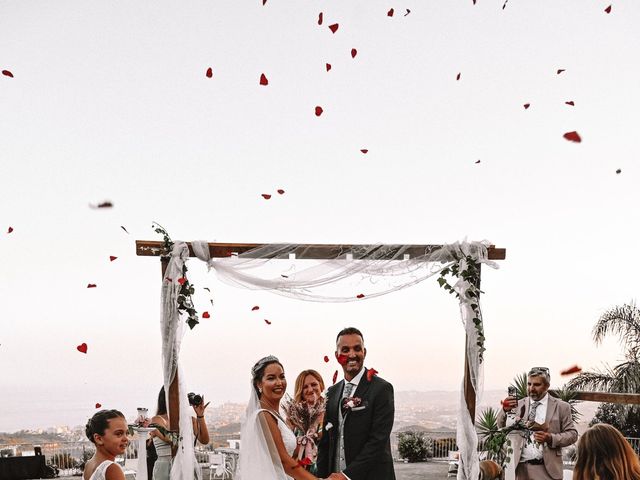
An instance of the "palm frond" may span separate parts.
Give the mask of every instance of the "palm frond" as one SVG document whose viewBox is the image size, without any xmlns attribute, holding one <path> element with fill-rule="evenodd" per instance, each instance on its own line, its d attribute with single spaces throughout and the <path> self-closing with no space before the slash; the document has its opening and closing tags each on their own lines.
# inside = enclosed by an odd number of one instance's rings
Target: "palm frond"
<svg viewBox="0 0 640 480">
<path fill-rule="evenodd" d="M 614 391 L 617 379 L 613 371 L 607 368 L 607 371 L 583 371 L 576 377 L 567 382 L 566 387 L 571 390 L 588 390 L 608 392 Z"/>
<path fill-rule="evenodd" d="M 516 389 L 516 396 L 518 400 L 524 398 L 528 397 L 528 377 L 527 372 L 524 372 L 515 376 L 510 386 L 511 387 Z"/>
<path fill-rule="evenodd" d="M 557 397 L 561 400 L 569 404 L 571 408 L 571 415 L 574 423 L 577 423 L 582 415 L 577 409 L 577 404 L 581 402 L 576 399 L 577 391 L 569 389 L 566 385 L 559 389 L 555 390 Z"/>
<path fill-rule="evenodd" d="M 640 344 L 640 310 L 632 303 L 621 306 L 617 306 L 610 309 L 603 314 L 595 324 L 592 333 L 595 344 L 600 344 L 608 334 L 617 335 L 626 351 L 637 349 Z"/>
<path fill-rule="evenodd" d="M 492 407 L 488 407 L 481 412 L 476 422 L 476 428 L 478 433 L 482 436 L 486 435 L 490 432 L 498 430 L 498 424 L 497 420 L 498 416 L 498 410 Z"/>
</svg>

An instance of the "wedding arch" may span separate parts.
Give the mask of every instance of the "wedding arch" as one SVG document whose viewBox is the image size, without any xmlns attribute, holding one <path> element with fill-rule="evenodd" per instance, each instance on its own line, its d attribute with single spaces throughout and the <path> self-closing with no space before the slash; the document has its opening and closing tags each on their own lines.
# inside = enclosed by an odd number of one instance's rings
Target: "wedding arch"
<svg viewBox="0 0 640 480">
<path fill-rule="evenodd" d="M 506 259 L 506 249 L 498 248 L 486 242 L 459 242 L 441 245 L 410 245 L 284 244 L 211 243 L 202 241 L 173 242 L 165 230 L 159 226 L 155 231 L 163 235 L 164 241 L 136 241 L 136 253 L 140 256 L 160 256 L 162 269 L 161 306 L 161 322 L 164 384 L 168 394 L 170 429 L 179 432 L 179 447 L 174 458 L 171 480 L 192 480 L 194 471 L 193 436 L 187 404 L 183 400 L 187 394 L 179 363 L 180 345 L 186 322 L 192 329 L 199 321 L 191 297 L 195 292 L 187 277 L 186 259 L 195 257 L 206 263 L 209 269 L 215 271 L 219 279 L 236 287 L 264 290 L 306 301 L 327 302 L 358 301 L 387 294 L 416 284 L 435 276 L 440 287 L 457 297 L 465 333 L 465 360 L 457 428 L 457 442 L 460 452 L 459 480 L 477 479 L 479 472 L 477 447 L 478 441 L 474 425 L 476 404 L 482 392 L 484 339 L 482 314 L 480 306 L 480 284 L 482 264 L 497 268 L 495 261 Z M 277 266 L 289 262 L 288 270 Z M 365 295 L 361 290 L 363 285 L 367 286 Z"/>
</svg>

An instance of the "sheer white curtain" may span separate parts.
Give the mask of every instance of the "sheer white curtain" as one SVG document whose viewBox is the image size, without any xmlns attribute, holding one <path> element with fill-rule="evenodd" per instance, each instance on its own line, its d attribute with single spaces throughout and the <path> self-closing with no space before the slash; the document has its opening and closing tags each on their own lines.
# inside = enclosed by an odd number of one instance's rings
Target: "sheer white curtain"
<svg viewBox="0 0 640 480">
<path fill-rule="evenodd" d="M 340 302 L 355 301 L 387 294 L 422 282 L 457 263 L 463 271 L 467 257 L 497 269 L 497 264 L 488 260 L 487 251 L 489 242 L 458 242 L 441 246 L 426 246 L 418 253 L 415 248 L 404 245 L 385 245 L 355 246 L 346 251 L 335 249 L 333 257 L 327 260 L 306 260 L 317 256 L 314 247 L 289 244 L 267 245 L 228 258 L 210 258 L 207 241 L 194 241 L 192 245 L 195 255 L 215 271 L 220 280 L 238 287 L 270 291 L 282 295 L 308 301 L 325 302 Z M 165 387 L 169 384 L 176 369 L 183 323 L 179 319 L 176 301 L 179 284 L 164 281 L 163 286 L 163 353 L 165 373 Z M 473 319 L 477 314 L 470 304 L 480 304 L 479 299 L 470 299 L 465 295 L 470 285 L 460 278 L 453 288 L 460 294 L 460 312 L 467 340 L 466 348 L 471 380 L 476 392 L 476 404 L 480 402 L 483 387 L 478 336 Z M 458 479 L 478 479 L 477 435 L 462 392 L 458 417 L 457 439 L 461 457 Z M 193 457 L 193 441 L 191 425 L 182 425 L 188 414 L 183 415 L 181 406 L 181 429 L 184 450 L 180 462 L 175 457 L 171 480 L 187 480 L 190 469 L 186 462 Z M 166 276 L 175 279 L 182 277 L 182 267 L 188 255 L 186 243 L 175 242 Z M 186 398 L 186 390 L 182 391 L 183 377 L 180 373 L 181 399 Z M 186 437 L 187 429 L 191 439 L 188 443 Z"/>
</svg>

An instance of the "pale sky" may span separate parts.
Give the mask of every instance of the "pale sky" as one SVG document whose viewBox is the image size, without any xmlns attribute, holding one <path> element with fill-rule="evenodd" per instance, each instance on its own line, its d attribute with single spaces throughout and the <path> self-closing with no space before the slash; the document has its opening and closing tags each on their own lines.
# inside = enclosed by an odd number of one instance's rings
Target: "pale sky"
<svg viewBox="0 0 640 480">
<path fill-rule="evenodd" d="M 487 239 L 509 252 L 499 271 L 484 269 L 482 302 L 486 333 L 485 386 L 505 390 L 513 376 L 533 366 L 549 365 L 554 387 L 564 383 L 558 372 L 574 364 L 591 369 L 620 359 L 620 348 L 614 339 L 597 348 L 591 340 L 591 327 L 607 308 L 637 299 L 638 167 L 640 3 L 617 1 L 607 15 L 607 1 L 510 0 L 503 11 L 503 0 L 379 1 L 192 1 L 0 1 L 0 67 L 14 76 L 0 75 L 0 431 L 61 424 L 84 424 L 97 403 L 134 415 L 136 406 L 154 407 L 161 381 L 159 320 L 160 260 L 135 256 L 134 239 L 160 239 L 151 229 L 152 220 L 163 224 L 175 239 L 235 242 L 432 243 Z M 216 403 L 247 400 L 250 365 L 263 355 L 276 354 L 282 359 L 292 388 L 298 371 L 316 367 L 329 383 L 337 364 L 322 362 L 323 355 L 332 355 L 336 331 L 351 324 L 363 330 L 369 354 L 365 363 L 401 390 L 457 390 L 462 377 L 464 335 L 456 302 L 432 280 L 385 297 L 348 304 L 309 303 L 225 286 L 196 259 L 189 264 L 198 309 L 212 314 L 185 337 L 182 358 L 189 387 Z M 110 200 L 112 210 L 90 210 L 89 204 Z M 562 134 L 576 130 L 583 143 L 567 142 Z M 84 341 L 89 347 L 86 356 L 75 349 Z M 263 72 L 270 85 L 258 85 Z M 327 26 L 338 22 L 335 35 Z"/>
</svg>

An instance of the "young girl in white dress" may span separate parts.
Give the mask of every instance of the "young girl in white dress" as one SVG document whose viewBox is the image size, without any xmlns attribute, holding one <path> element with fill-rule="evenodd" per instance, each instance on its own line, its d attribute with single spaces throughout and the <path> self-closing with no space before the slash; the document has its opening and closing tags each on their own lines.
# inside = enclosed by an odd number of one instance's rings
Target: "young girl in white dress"
<svg viewBox="0 0 640 480">
<path fill-rule="evenodd" d="M 294 457 L 297 446 L 296 437 L 280 414 L 280 402 L 286 390 L 287 384 L 282 364 L 272 355 L 259 360 L 252 369 L 252 384 L 250 400 L 241 431 L 241 443 L 238 474 L 240 480 L 287 480 L 292 478 L 296 480 L 319 480 L 313 475 L 304 469 Z"/>
<path fill-rule="evenodd" d="M 86 424 L 85 433 L 88 438 L 96 447 L 96 454 L 86 463 L 83 474 L 83 480 L 125 480 L 124 472 L 119 465 L 115 463 L 115 456 L 124 454 L 129 443 L 128 434 L 128 426 L 123 414 L 117 410 L 100 410 Z"/>
</svg>

